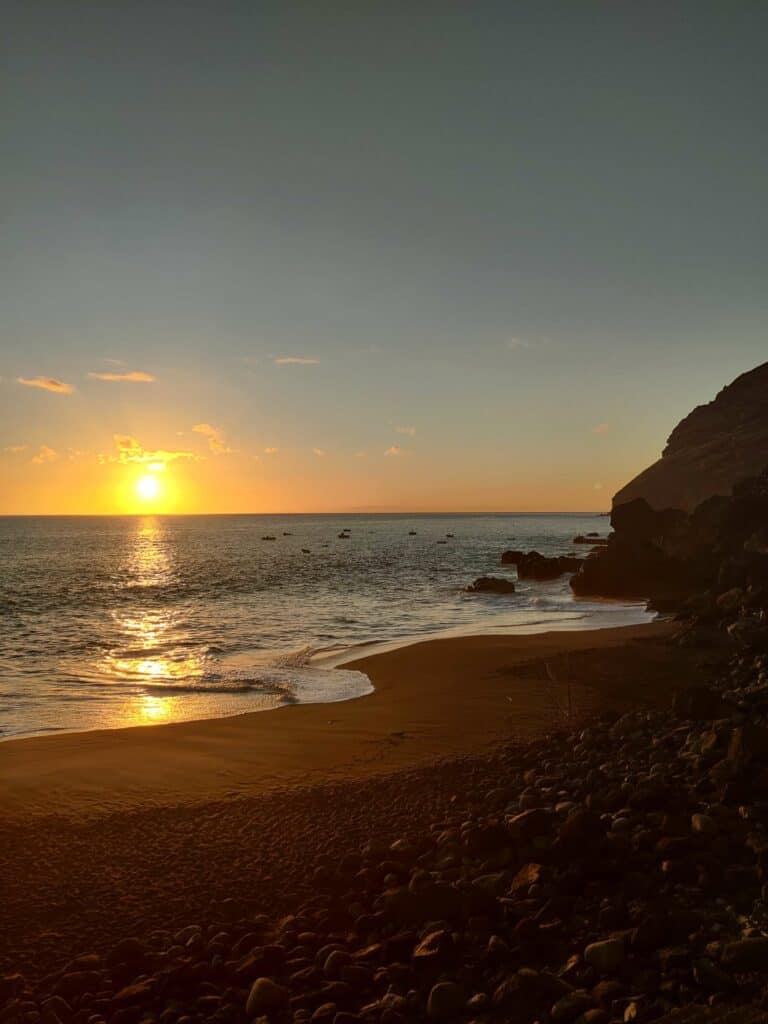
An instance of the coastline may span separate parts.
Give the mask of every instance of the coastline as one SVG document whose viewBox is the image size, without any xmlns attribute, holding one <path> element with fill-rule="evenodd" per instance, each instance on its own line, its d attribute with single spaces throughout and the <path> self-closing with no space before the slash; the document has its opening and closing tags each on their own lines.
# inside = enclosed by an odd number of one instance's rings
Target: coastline
<svg viewBox="0 0 768 1024">
<path fill-rule="evenodd" d="M 668 702 L 670 689 L 699 677 L 700 669 L 691 653 L 663 643 L 674 628 L 667 622 L 637 626 L 518 635 L 467 636 L 423 641 L 346 662 L 344 667 L 363 671 L 372 681 L 374 692 L 356 699 L 332 704 L 303 704 L 219 719 L 14 739 L 0 744 L 0 817 L 10 821 L 50 815 L 78 818 L 129 810 L 185 805 L 263 794 L 279 788 L 362 778 L 490 750 L 502 742 L 529 740 L 563 724 L 569 700 L 572 723 L 599 711 Z"/>
</svg>

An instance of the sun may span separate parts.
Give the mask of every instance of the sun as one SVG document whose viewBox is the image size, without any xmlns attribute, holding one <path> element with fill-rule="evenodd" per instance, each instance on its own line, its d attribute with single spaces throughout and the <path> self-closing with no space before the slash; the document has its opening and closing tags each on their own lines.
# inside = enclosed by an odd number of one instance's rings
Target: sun
<svg viewBox="0 0 768 1024">
<path fill-rule="evenodd" d="M 150 474 L 145 474 L 137 479 L 135 485 L 135 489 L 137 497 L 144 501 L 151 501 L 157 499 L 162 494 L 162 486 L 160 481 L 157 476 Z"/>
</svg>

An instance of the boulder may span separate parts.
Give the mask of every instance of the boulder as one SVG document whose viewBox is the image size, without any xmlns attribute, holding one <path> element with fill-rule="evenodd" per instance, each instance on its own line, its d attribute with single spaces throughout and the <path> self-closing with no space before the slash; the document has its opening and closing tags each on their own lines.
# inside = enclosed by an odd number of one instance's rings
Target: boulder
<svg viewBox="0 0 768 1024">
<path fill-rule="evenodd" d="M 469 593 L 513 594 L 515 591 L 515 586 L 512 581 L 497 577 L 486 576 L 477 579 L 465 589 Z"/>
<path fill-rule="evenodd" d="M 249 993 L 246 1005 L 246 1012 L 249 1017 L 265 1016 L 269 1017 L 277 1014 L 285 1008 L 288 1002 L 288 991 L 276 983 L 271 978 L 261 977 L 254 982 Z"/>
</svg>

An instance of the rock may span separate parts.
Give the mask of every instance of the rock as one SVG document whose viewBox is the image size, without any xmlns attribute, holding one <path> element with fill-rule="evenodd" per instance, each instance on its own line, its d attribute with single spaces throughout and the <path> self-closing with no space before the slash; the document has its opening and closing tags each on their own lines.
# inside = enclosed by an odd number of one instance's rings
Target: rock
<svg viewBox="0 0 768 1024">
<path fill-rule="evenodd" d="M 553 813 L 543 808 L 539 807 L 526 810 L 507 820 L 507 827 L 512 839 L 518 842 L 527 842 L 537 837 L 550 834 L 553 823 Z"/>
<path fill-rule="evenodd" d="M 62 976 L 56 984 L 54 989 L 54 993 L 64 997 L 80 995 L 88 991 L 96 992 L 102 988 L 102 973 L 94 971 L 75 971 Z"/>
<path fill-rule="evenodd" d="M 503 552 L 501 559 L 502 564 L 511 564 L 516 565 L 519 579 L 531 579 L 542 581 L 554 579 L 568 572 L 575 572 L 580 568 L 583 559 L 573 556 L 561 556 L 547 557 L 536 551 L 526 552 L 512 550 Z"/>
<path fill-rule="evenodd" d="M 515 590 L 515 586 L 512 581 L 496 577 L 487 576 L 478 578 L 469 586 L 465 590 L 470 593 L 514 594 Z"/>
<path fill-rule="evenodd" d="M 602 974 L 614 974 L 625 961 L 625 942 L 623 938 L 609 938 L 589 944 L 584 951 L 584 960 Z"/>
<path fill-rule="evenodd" d="M 430 933 L 417 945 L 412 954 L 412 961 L 415 969 L 432 968 L 438 968 L 445 967 L 455 959 L 455 946 L 452 933 L 446 930 L 439 930 Z"/>
<path fill-rule="evenodd" d="M 586 990 L 576 990 L 562 997 L 551 1008 L 550 1015 L 555 1024 L 566 1024 L 594 1007 L 594 1002 L 591 995 Z"/>
<path fill-rule="evenodd" d="M 136 938 L 126 938 L 113 947 L 107 957 L 107 962 L 110 966 L 121 965 L 128 965 L 141 964 L 147 955 L 144 946 L 140 940 Z"/>
<path fill-rule="evenodd" d="M 542 883 L 544 871 L 543 865 L 536 863 L 528 863 L 519 869 L 512 881 L 508 890 L 508 895 L 513 896 L 526 893 L 531 886 Z"/>
<path fill-rule="evenodd" d="M 738 377 L 719 393 L 714 400 L 695 409 L 678 424 L 670 436 L 661 458 L 620 490 L 613 499 L 615 507 L 641 496 L 654 509 L 674 508 L 689 511 L 713 495 L 731 495 L 735 483 L 762 472 L 765 467 L 768 448 L 768 406 L 764 398 L 768 392 L 768 362 Z"/>
<path fill-rule="evenodd" d="M 677 692 L 673 699 L 673 710 L 682 717 L 695 720 L 710 720 L 720 717 L 723 712 L 723 701 L 719 694 L 705 686 L 689 686 Z"/>
<path fill-rule="evenodd" d="M 288 999 L 288 992 L 281 986 L 275 983 L 272 979 L 265 977 L 259 977 L 253 984 L 249 993 L 246 1005 L 246 1013 L 251 1017 L 263 1015 L 269 1017 L 275 1015 L 287 1005 Z"/>
<path fill-rule="evenodd" d="M 756 937 L 742 939 L 728 944 L 723 948 L 722 961 L 723 966 L 737 972 L 742 972 L 768 969 L 768 938 Z"/>
<path fill-rule="evenodd" d="M 153 979 L 149 979 L 126 986 L 116 993 L 112 1000 L 114 1007 L 122 1007 L 146 1002 L 155 990 L 156 984 Z"/>
<path fill-rule="evenodd" d="M 462 907 L 462 899 L 458 891 L 445 884 L 431 882 L 415 891 L 404 887 L 386 892 L 382 898 L 382 909 L 387 918 L 400 925 L 413 924 L 426 921 L 450 920 L 460 914 Z"/>
<path fill-rule="evenodd" d="M 433 986 L 429 994 L 427 1004 L 427 1014 L 430 1018 L 438 1020 L 450 1020 L 459 1016 L 464 1008 L 464 998 L 460 986 L 454 982 L 444 981 Z"/>
<path fill-rule="evenodd" d="M 705 836 L 714 836 L 719 830 L 718 825 L 714 818 L 708 815 L 701 813 L 694 813 L 691 818 L 691 828 L 694 833 Z"/>
<path fill-rule="evenodd" d="M 493 1003 L 498 1010 L 512 1018 L 537 1016 L 571 991 L 570 986 L 555 976 L 546 972 L 541 972 L 528 968 L 522 968 L 499 984 L 493 993 Z"/>
</svg>

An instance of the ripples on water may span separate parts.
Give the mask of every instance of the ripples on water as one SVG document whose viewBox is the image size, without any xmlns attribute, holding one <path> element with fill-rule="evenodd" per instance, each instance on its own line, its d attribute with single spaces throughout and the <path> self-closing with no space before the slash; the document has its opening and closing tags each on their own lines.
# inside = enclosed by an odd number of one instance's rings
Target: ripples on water
<svg viewBox="0 0 768 1024">
<path fill-rule="evenodd" d="M 595 516 L 367 516 L 0 517 L 0 737 L 215 717 L 295 703 L 343 700 L 370 692 L 369 680 L 358 672 L 318 668 L 316 653 L 463 627 L 530 631 L 641 621 L 648 618 L 639 606 L 595 604 L 573 600 L 566 579 L 546 584 L 520 583 L 514 597 L 467 595 L 461 590 L 477 576 L 490 572 L 514 578 L 515 572 L 498 564 L 505 547 L 534 548 L 548 555 L 571 551 L 574 534 L 608 529 L 608 519 Z M 349 540 L 337 535 L 348 528 Z"/>
</svg>

